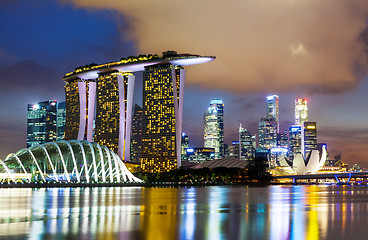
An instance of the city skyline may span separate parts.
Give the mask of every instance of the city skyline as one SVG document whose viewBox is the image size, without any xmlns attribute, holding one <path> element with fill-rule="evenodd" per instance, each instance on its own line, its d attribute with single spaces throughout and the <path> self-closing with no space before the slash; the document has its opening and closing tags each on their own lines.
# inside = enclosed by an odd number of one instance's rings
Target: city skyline
<svg viewBox="0 0 368 240">
<path fill-rule="evenodd" d="M 324 12 L 329 3 L 310 1 L 309 5 L 295 5 L 298 9 L 293 9 L 283 1 L 274 10 L 264 2 L 254 3 L 244 2 L 255 8 L 264 7 L 266 15 L 276 17 L 283 12 L 287 20 L 296 16 L 295 22 L 303 24 L 298 27 L 288 24 L 276 34 L 291 37 L 282 41 L 260 41 L 258 46 L 253 39 L 261 39 L 262 33 L 257 27 L 249 28 L 250 21 L 263 17 L 248 13 L 250 20 L 245 22 L 245 27 L 237 28 L 251 36 L 248 42 L 234 32 L 227 32 L 225 44 L 218 44 L 225 39 L 214 34 L 212 26 L 224 27 L 217 24 L 217 20 L 208 21 L 202 17 L 203 21 L 198 21 L 200 10 L 192 17 L 199 25 L 190 29 L 191 18 L 180 28 L 173 28 L 175 38 L 149 32 L 143 37 L 137 29 L 153 28 L 151 24 L 158 24 L 159 29 L 166 28 L 169 23 L 178 23 L 176 18 L 159 25 L 167 16 L 155 16 L 156 21 L 149 22 L 146 18 L 150 5 L 143 8 L 142 15 L 137 16 L 137 11 L 126 12 L 134 7 L 134 3 L 116 3 L 108 2 L 104 7 L 93 1 L 41 1 L 34 3 L 20 0 L 0 2 L 1 20 L 0 30 L 5 33 L 0 42 L 1 121 L 0 132 L 0 158 L 5 159 L 6 155 L 26 146 L 26 104 L 54 99 L 60 102 L 65 100 L 62 79 L 63 73 L 72 71 L 74 67 L 95 62 L 100 63 L 133 55 L 157 53 L 168 50 L 214 55 L 218 58 L 213 64 L 196 69 L 191 67 L 188 72 L 184 101 L 183 130 L 188 134 L 193 145 L 199 146 L 203 140 L 202 130 L 203 112 L 211 98 L 222 98 L 226 106 L 224 114 L 225 144 L 237 139 L 239 123 L 255 134 L 258 121 L 264 116 L 265 96 L 276 93 L 280 98 L 280 131 L 285 130 L 287 125 L 293 122 L 293 105 L 296 98 L 308 98 L 309 119 L 317 122 L 319 142 L 326 142 L 331 156 L 342 154 L 343 160 L 351 164 L 357 162 L 367 167 L 368 143 L 368 127 L 365 119 L 368 119 L 367 102 L 368 81 L 365 77 L 366 64 L 360 69 L 350 69 L 352 61 L 361 62 L 361 50 L 367 46 L 367 22 L 364 16 L 368 11 L 367 2 L 358 0 L 349 2 L 335 1 L 330 12 Z M 316 24 L 307 17 L 313 6 L 331 19 L 341 19 L 333 23 L 326 21 Z M 307 38 L 311 25 L 316 28 L 315 38 Z M 280 52 L 281 48 L 291 52 L 292 61 L 287 60 L 290 55 Z M 182 8 L 187 11 L 193 3 L 189 0 Z M 360 7 L 357 14 L 345 6 Z M 324 41 L 322 35 L 323 29 L 330 29 Z M 342 50 L 333 49 L 331 41 L 335 42 Z M 236 16 L 237 10 L 232 6 L 228 11 Z M 275 34 L 274 30 L 267 28 L 265 34 Z M 131 23 L 131 18 L 138 20 L 136 27 Z M 316 62 L 315 64 L 299 58 L 304 57 Z M 232 42 L 227 39 L 239 39 L 242 43 Z M 316 61 L 315 54 L 322 56 L 322 60 Z M 292 14 L 293 10 L 298 10 L 299 17 Z M 138 75 L 136 84 L 142 84 L 141 79 Z M 266 24 L 268 19 L 263 19 L 260 24 Z M 285 67 L 278 62 L 285 64 L 289 72 L 285 71 Z M 220 4 L 216 1 L 215 12 Z M 337 25 L 341 30 L 333 31 Z M 173 5 L 168 5 L 166 9 L 171 9 Z M 202 35 L 208 35 L 213 41 Z M 157 38 L 166 40 L 159 42 Z M 252 48 L 260 53 L 252 52 Z M 286 74 L 290 75 L 282 81 Z M 351 52 L 347 56 L 344 52 Z M 278 20 L 275 24 L 281 24 Z"/>
</svg>

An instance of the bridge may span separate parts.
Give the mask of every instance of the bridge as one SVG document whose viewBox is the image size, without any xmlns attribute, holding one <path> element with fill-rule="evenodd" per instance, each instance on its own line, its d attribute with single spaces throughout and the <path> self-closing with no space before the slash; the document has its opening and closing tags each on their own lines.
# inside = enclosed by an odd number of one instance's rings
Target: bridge
<svg viewBox="0 0 368 240">
<path fill-rule="evenodd" d="M 314 174 L 296 175 L 276 176 L 273 177 L 277 180 L 280 179 L 290 179 L 292 180 L 294 184 L 298 183 L 298 180 L 308 180 L 308 182 L 311 180 L 315 180 L 317 181 L 322 179 L 326 180 L 327 179 L 335 179 L 337 184 L 348 184 L 353 181 L 357 182 L 355 181 L 358 179 L 362 179 L 364 182 L 364 179 L 368 179 L 368 172 L 339 172 L 337 173 L 320 173 Z"/>
</svg>

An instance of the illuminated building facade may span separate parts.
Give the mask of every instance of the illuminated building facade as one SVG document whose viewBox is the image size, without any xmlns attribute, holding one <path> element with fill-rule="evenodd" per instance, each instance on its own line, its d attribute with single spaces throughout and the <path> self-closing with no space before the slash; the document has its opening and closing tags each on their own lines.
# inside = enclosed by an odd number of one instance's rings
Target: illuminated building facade
<svg viewBox="0 0 368 240">
<path fill-rule="evenodd" d="M 96 114 L 94 136 L 94 141 L 99 144 L 107 147 L 118 154 L 120 156 L 124 156 L 124 159 L 128 161 L 130 158 L 130 147 L 131 129 L 133 93 L 135 78 L 131 73 L 123 73 L 116 71 L 111 72 L 101 73 L 96 82 L 97 95 L 96 98 Z M 92 136 L 93 127 L 91 129 L 87 129 L 87 134 Z M 89 121 L 88 126 L 91 124 L 93 126 L 93 121 Z"/>
<path fill-rule="evenodd" d="M 279 98 L 277 95 L 273 95 L 271 96 L 267 96 L 267 117 L 272 117 L 276 120 L 277 126 L 277 134 L 279 131 Z"/>
<path fill-rule="evenodd" d="M 142 157 L 141 166 L 143 171 L 148 172 L 164 172 L 169 171 L 181 166 L 181 144 L 182 122 L 183 104 L 185 77 L 185 71 L 182 67 L 169 64 L 148 66 L 143 73 L 143 119 L 142 142 Z"/>
<path fill-rule="evenodd" d="M 189 148 L 185 151 L 187 151 L 186 156 L 187 154 L 187 161 L 191 162 L 200 163 L 210 161 L 215 159 L 215 149 L 213 148 Z"/>
<path fill-rule="evenodd" d="M 27 119 L 27 147 L 38 146 L 36 145 L 42 144 L 48 142 L 54 142 L 57 138 L 57 101 L 51 100 L 49 101 L 40 102 L 37 104 L 28 104 Z"/>
<path fill-rule="evenodd" d="M 181 155 L 182 161 L 186 161 L 187 159 L 187 151 L 186 151 L 189 147 L 189 136 L 183 132 L 182 134 L 181 147 Z"/>
<path fill-rule="evenodd" d="M 241 147 L 238 147 L 239 151 L 238 156 L 240 157 L 237 159 L 242 160 L 250 160 L 254 158 L 255 149 L 254 146 L 254 139 L 250 132 L 246 129 L 241 127 L 243 126 L 240 123 L 239 132 L 239 146 Z"/>
<path fill-rule="evenodd" d="M 142 127 L 143 109 L 139 105 L 135 104 L 133 113 L 132 126 L 131 147 L 131 162 L 140 163 L 141 154 L 142 150 Z"/>
<path fill-rule="evenodd" d="M 304 154 L 304 158 L 307 159 L 308 159 L 310 155 L 312 150 L 317 150 L 317 129 L 316 122 L 304 122 L 303 126 L 302 137 L 303 141 L 302 142 L 302 153 Z"/>
<path fill-rule="evenodd" d="M 134 72 L 143 71 L 145 85 L 143 91 L 142 155 L 142 166 L 144 171 L 157 172 L 169 170 L 180 166 L 180 157 L 181 125 L 185 76 L 184 66 L 203 63 L 211 61 L 216 57 L 206 57 L 190 54 L 178 54 L 173 51 L 167 51 L 162 56 L 154 55 L 140 55 L 136 57 L 123 58 L 118 61 L 99 65 L 93 64 L 79 67 L 64 76 L 66 101 L 66 116 L 65 139 L 70 140 L 75 139 L 80 141 L 85 140 L 98 143 L 111 149 L 125 161 L 130 161 L 132 113 L 134 85 L 135 79 Z M 151 153 L 154 147 L 161 149 L 160 155 Z"/>
<path fill-rule="evenodd" d="M 224 105 L 222 99 L 214 99 L 210 102 L 210 106 L 206 112 L 204 118 L 204 148 L 215 148 L 215 158 L 218 159 L 224 157 L 224 126 L 223 117 Z"/>
<path fill-rule="evenodd" d="M 268 150 L 274 147 L 276 147 L 277 143 L 277 122 L 275 118 L 271 116 L 270 117 L 266 117 L 261 119 L 259 123 L 259 148 L 262 149 L 268 149 Z"/>
<path fill-rule="evenodd" d="M 288 146 L 288 132 L 286 129 L 285 131 L 277 133 L 277 147 L 286 148 L 287 150 Z"/>
<path fill-rule="evenodd" d="M 290 161 L 292 161 L 297 153 L 301 153 L 302 152 L 301 145 L 301 127 L 296 125 L 292 126 L 291 126 L 289 130 L 289 155 Z"/>
<path fill-rule="evenodd" d="M 307 107 L 308 100 L 306 99 L 296 99 L 295 102 L 295 125 L 303 126 L 304 122 L 308 121 L 308 105 Z"/>
<path fill-rule="evenodd" d="M 65 102 L 59 102 L 61 103 L 57 103 L 57 140 L 63 140 L 64 138 L 65 130 L 66 112 L 66 107 Z"/>
</svg>

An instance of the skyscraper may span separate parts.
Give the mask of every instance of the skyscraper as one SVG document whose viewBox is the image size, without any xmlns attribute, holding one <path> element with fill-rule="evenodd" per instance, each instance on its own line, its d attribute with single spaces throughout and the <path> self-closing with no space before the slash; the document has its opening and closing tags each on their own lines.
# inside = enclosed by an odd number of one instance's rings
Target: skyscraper
<svg viewBox="0 0 368 240">
<path fill-rule="evenodd" d="M 139 105 L 135 104 L 133 112 L 132 128 L 131 145 L 131 161 L 133 162 L 140 163 L 141 154 L 142 150 L 142 125 L 143 111 L 141 107 Z"/>
<path fill-rule="evenodd" d="M 181 147 L 181 155 L 182 161 L 186 161 L 187 159 L 187 150 L 189 147 L 189 136 L 183 132 L 182 134 Z"/>
<path fill-rule="evenodd" d="M 305 159 L 308 159 L 312 150 L 317 150 L 317 129 L 316 122 L 304 122 L 303 126 L 302 137 L 302 152 L 304 156 Z"/>
<path fill-rule="evenodd" d="M 100 73 L 96 83 L 96 88 L 97 92 L 96 97 L 96 114 L 94 136 L 94 141 L 99 144 L 107 147 L 115 152 L 128 162 L 130 159 L 130 147 L 132 111 L 133 103 L 133 92 L 135 80 L 135 76 L 130 73 L 122 73 L 118 71 L 111 71 L 113 72 Z M 93 139 L 92 131 L 93 133 L 93 123 L 92 119 L 88 119 L 88 127 L 92 128 L 87 130 L 87 139 Z M 87 108 L 92 110 L 92 104 Z"/>
<path fill-rule="evenodd" d="M 254 139 L 251 134 L 247 129 L 241 127 L 243 126 L 240 123 L 239 132 L 239 146 L 241 147 L 238 147 L 239 152 L 238 157 L 239 155 L 239 160 L 249 160 L 253 158 L 254 158 L 254 156 L 255 150 L 253 141 Z"/>
<path fill-rule="evenodd" d="M 267 117 L 272 117 L 276 120 L 277 126 L 277 134 L 279 131 L 279 97 L 276 95 L 270 95 L 272 96 L 267 96 Z"/>
<path fill-rule="evenodd" d="M 157 55 L 140 55 L 136 57 L 123 58 L 118 61 L 99 65 L 94 64 L 78 67 L 74 71 L 64 75 L 66 102 L 66 118 L 65 139 L 70 140 L 74 139 L 81 140 L 94 141 L 111 149 L 126 161 L 130 161 L 131 137 L 131 127 L 134 85 L 135 79 L 134 72 L 144 71 L 143 107 L 142 146 L 142 166 L 145 171 L 158 172 L 168 170 L 180 165 L 180 143 L 184 85 L 185 73 L 182 66 L 211 62 L 216 57 L 206 57 L 190 54 L 178 54 L 172 50 L 164 53 L 161 57 Z M 157 146 L 162 150 L 169 149 L 169 151 L 163 151 L 158 155 L 152 154 L 151 148 Z M 177 159 L 175 164 L 173 158 Z"/>
<path fill-rule="evenodd" d="M 301 126 L 295 125 L 294 125 L 290 127 L 289 132 L 289 156 L 291 162 L 293 160 L 295 155 L 302 152 L 301 145 Z"/>
<path fill-rule="evenodd" d="M 277 123 L 275 118 L 271 116 L 269 117 L 263 117 L 259 123 L 259 148 L 262 149 L 267 149 L 269 150 L 277 145 Z"/>
<path fill-rule="evenodd" d="M 307 105 L 308 101 L 307 99 L 296 99 L 295 102 L 295 125 L 302 126 L 303 126 L 304 122 L 308 121 L 308 109 Z"/>
<path fill-rule="evenodd" d="M 37 104 L 28 104 L 27 121 L 27 148 L 48 142 L 56 141 L 57 137 L 57 101 L 51 100 L 48 101 L 40 102 Z"/>
<path fill-rule="evenodd" d="M 66 106 L 65 102 L 59 102 L 61 103 L 57 103 L 57 140 L 63 140 L 64 138 L 65 131 L 66 113 Z"/>
<path fill-rule="evenodd" d="M 185 76 L 185 71 L 182 67 L 169 64 L 160 64 L 146 67 L 143 73 L 143 120 L 142 143 L 142 159 L 141 166 L 143 171 L 150 172 L 163 172 L 171 170 L 181 166 L 181 147 L 182 119 L 184 90 Z"/>
<path fill-rule="evenodd" d="M 224 128 L 223 117 L 224 105 L 222 99 L 213 99 L 210 103 L 210 105 L 204 116 L 204 148 L 215 148 L 215 158 L 218 159 L 224 156 Z"/>
</svg>

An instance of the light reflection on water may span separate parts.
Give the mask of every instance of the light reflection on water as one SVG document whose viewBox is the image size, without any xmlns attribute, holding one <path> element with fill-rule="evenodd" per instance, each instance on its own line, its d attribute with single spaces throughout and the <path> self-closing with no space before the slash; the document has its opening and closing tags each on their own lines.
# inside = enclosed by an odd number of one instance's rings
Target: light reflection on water
<svg viewBox="0 0 368 240">
<path fill-rule="evenodd" d="M 368 233 L 366 223 L 368 219 L 368 188 L 361 186 L 273 186 L 262 188 L 230 187 L 185 188 L 142 188 L 136 187 L 114 188 L 61 188 L 39 189 L 0 189 L 0 239 L 140 239 L 154 240 L 179 239 L 206 239 L 210 240 L 231 239 L 291 239 L 295 240 L 306 239 L 365 239 Z"/>
</svg>

